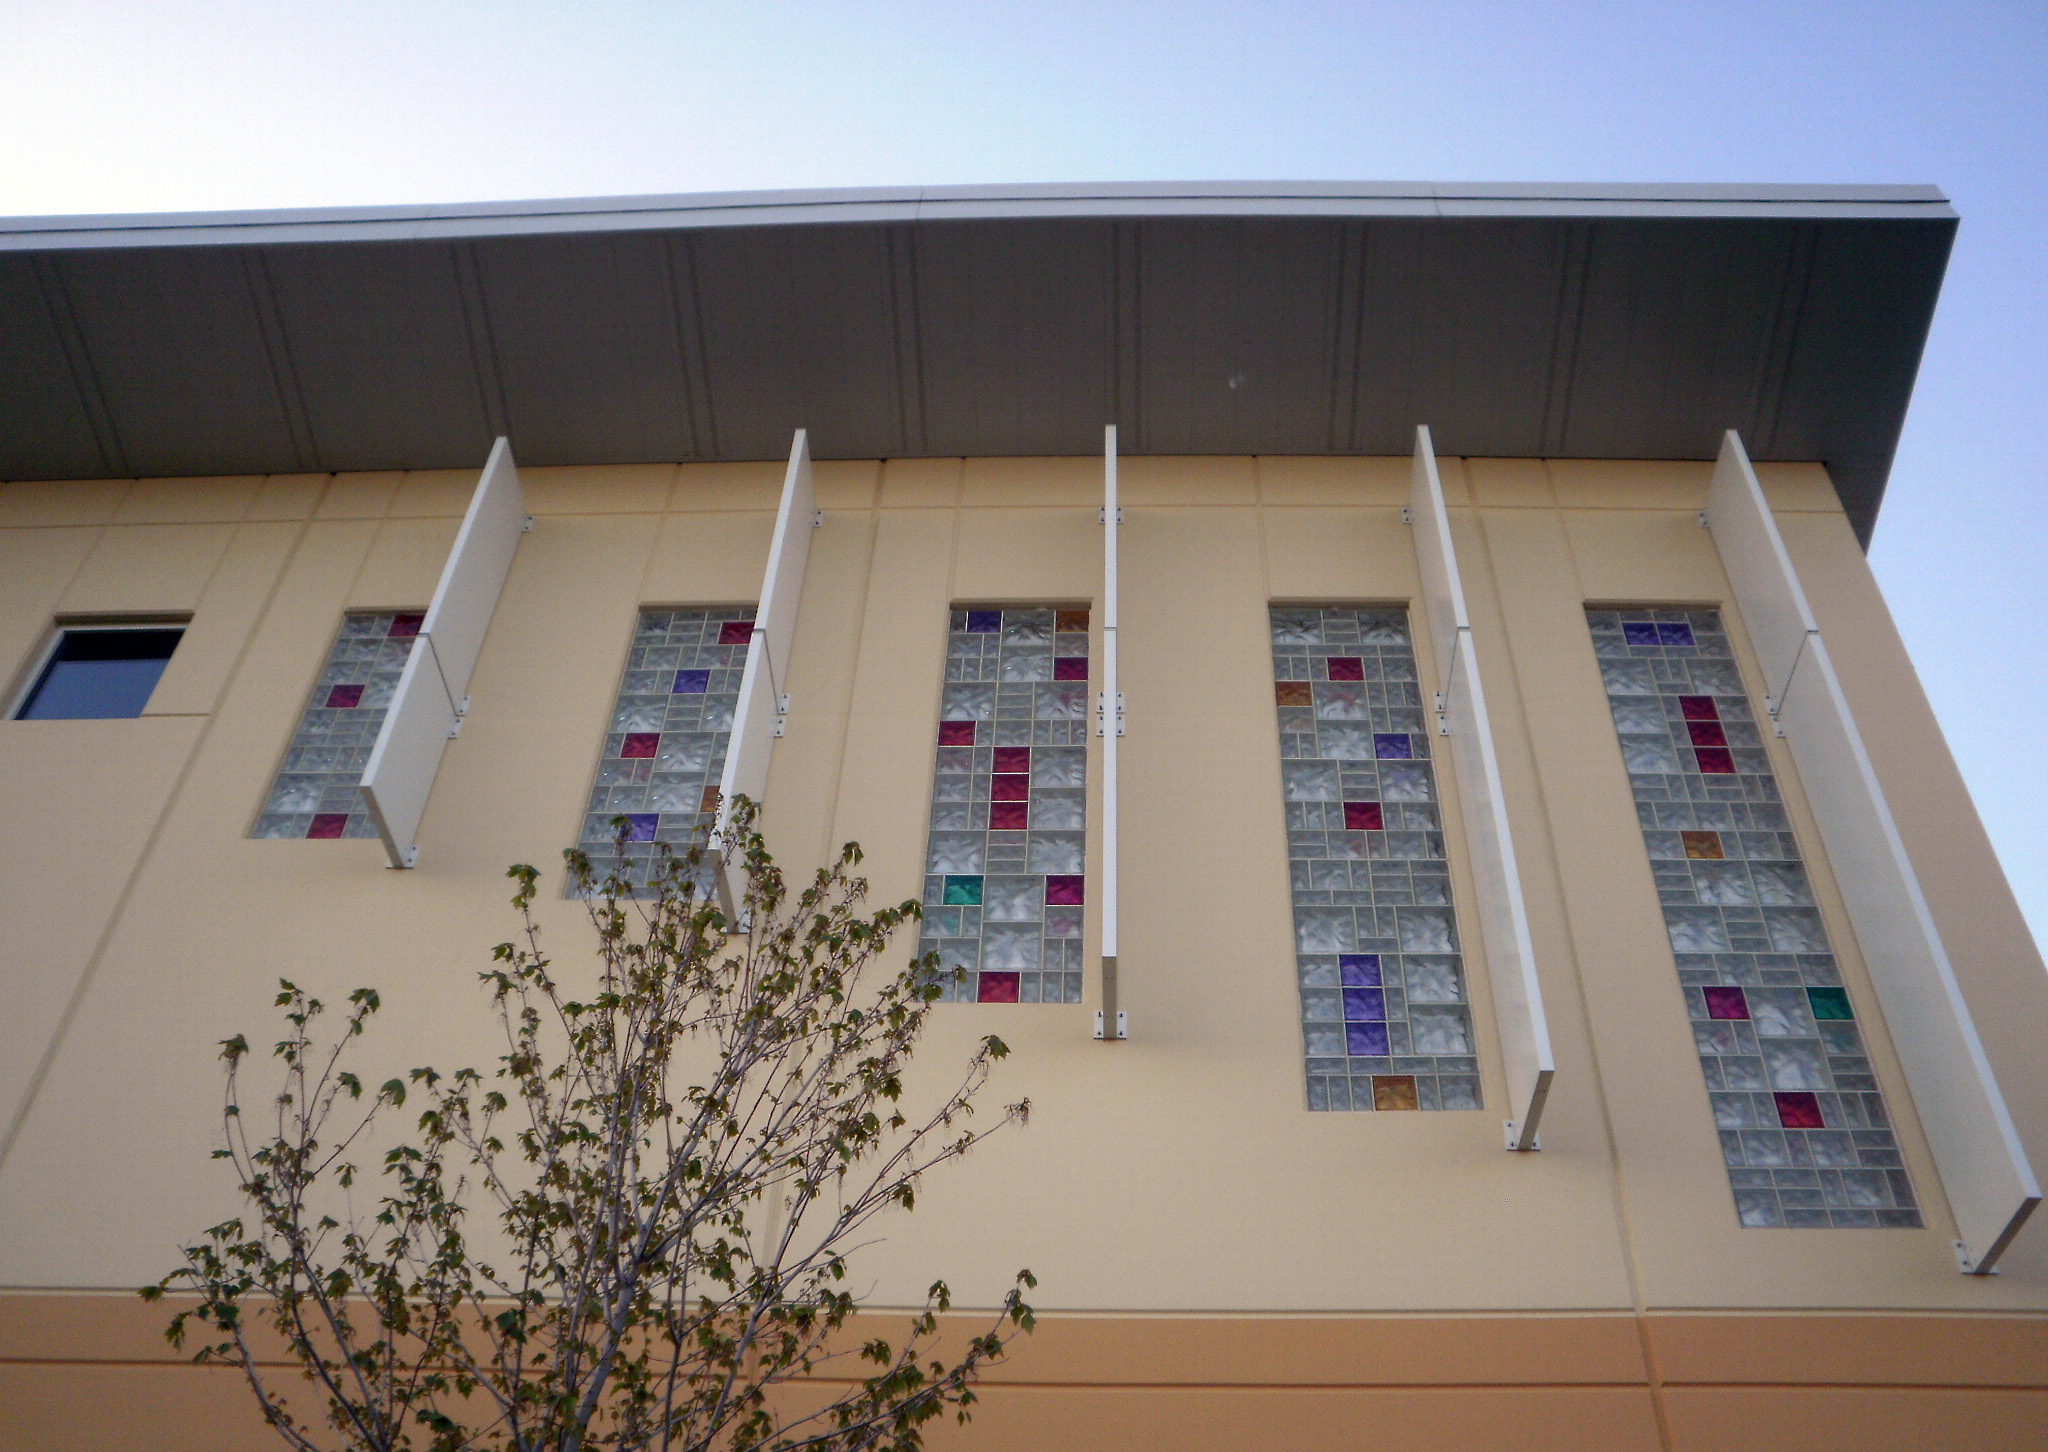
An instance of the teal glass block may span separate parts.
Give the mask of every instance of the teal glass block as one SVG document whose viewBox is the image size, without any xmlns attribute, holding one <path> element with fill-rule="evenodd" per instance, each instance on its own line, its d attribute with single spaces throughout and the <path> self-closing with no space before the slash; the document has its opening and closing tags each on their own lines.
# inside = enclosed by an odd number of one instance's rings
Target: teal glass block
<svg viewBox="0 0 2048 1452">
<path fill-rule="evenodd" d="M 1807 994 L 1815 1020 L 1852 1020 L 1854 1016 L 1846 991 L 1837 987 L 1808 987 Z"/>
<path fill-rule="evenodd" d="M 983 900 L 983 877 L 976 875 L 956 875 L 946 877 L 943 900 L 946 905 L 980 905 Z"/>
</svg>

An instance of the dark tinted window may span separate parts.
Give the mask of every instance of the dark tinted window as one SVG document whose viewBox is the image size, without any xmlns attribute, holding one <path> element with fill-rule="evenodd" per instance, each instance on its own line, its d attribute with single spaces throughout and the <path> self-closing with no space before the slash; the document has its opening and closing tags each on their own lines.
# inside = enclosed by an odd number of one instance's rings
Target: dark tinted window
<svg viewBox="0 0 2048 1452">
<path fill-rule="evenodd" d="M 17 720 L 137 717 L 142 713 L 183 632 L 179 627 L 69 629 L 63 632 L 57 647 L 16 714 Z"/>
</svg>

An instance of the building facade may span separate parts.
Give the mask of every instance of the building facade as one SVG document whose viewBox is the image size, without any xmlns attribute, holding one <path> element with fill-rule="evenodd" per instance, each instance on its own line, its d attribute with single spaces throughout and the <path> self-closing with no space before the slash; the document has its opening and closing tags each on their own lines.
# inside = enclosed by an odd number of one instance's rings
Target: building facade
<svg viewBox="0 0 2048 1452">
<path fill-rule="evenodd" d="M 769 847 L 801 869 L 858 840 L 877 901 L 924 900 L 926 946 L 963 971 L 919 1058 L 943 1072 L 992 1031 L 1013 1047 L 993 1088 L 1035 1113 L 939 1179 L 859 1266 L 873 1308 L 916 1306 L 934 1274 L 991 1305 L 1020 1264 L 1039 1275 L 1040 1330 L 990 1376 L 965 1446 L 2038 1447 L 2048 1436 L 2048 1245 L 2024 1191 L 2048 1151 L 2048 980 L 1863 558 L 1955 219 L 1932 193 L 1247 189 L 702 199 L 576 210 L 40 223 L 8 233 L 0 290 L 17 321 L 0 512 L 1 821 L 0 1443 L 47 1447 L 268 1445 L 238 1381 L 182 1363 L 133 1292 L 234 1201 L 217 1165 L 219 1038 L 263 1029 L 280 975 L 333 999 L 368 981 L 385 996 L 372 1052 L 396 1068 L 489 1060 L 492 1025 L 474 976 L 508 930 L 506 864 L 544 867 L 543 926 L 559 948 L 585 931 L 556 863 L 614 813 L 651 842 L 701 827 L 732 745 L 791 479 L 790 430 L 806 428 L 815 510 L 775 692 L 788 697 L 761 794 Z M 530 520 L 489 596 L 459 735 L 441 748 L 400 870 L 355 789 L 479 500 L 479 467 L 505 434 Z M 1844 787 L 1790 688 L 1764 577 L 1797 582 L 1801 661 L 1823 656 L 1871 773 Z M 56 694 L 115 659 L 143 673 L 132 711 L 78 720 Z M 1900 880 L 1841 835 L 1871 779 L 1905 855 Z M 1896 884 L 1925 907 L 1936 969 L 1879 933 Z M 1738 539 L 1728 482 L 1753 479 L 1777 576 Z M 124 656 L 83 636 L 112 627 L 182 634 Z M 1436 598 L 1449 551 L 1463 612 Z"/>
</svg>

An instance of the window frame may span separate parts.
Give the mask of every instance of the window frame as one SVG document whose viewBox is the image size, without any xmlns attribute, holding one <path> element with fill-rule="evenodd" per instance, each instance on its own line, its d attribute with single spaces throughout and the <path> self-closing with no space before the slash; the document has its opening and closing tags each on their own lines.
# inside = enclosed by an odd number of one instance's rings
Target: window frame
<svg viewBox="0 0 2048 1452">
<path fill-rule="evenodd" d="M 74 634 L 105 634 L 119 632 L 178 630 L 180 646 L 193 618 L 189 613 L 125 613 L 118 615 L 76 615 L 55 617 L 14 681 L 6 698 L 7 708 L 3 720 L 9 724 L 29 719 L 21 715 L 33 702 L 55 664 L 55 659 L 67 636 Z M 134 716 L 46 718 L 53 720 L 109 720 L 138 719 L 147 714 L 149 699 Z M 150 690 L 151 700 L 161 683 L 162 672 Z M 163 657 L 166 671 L 177 649 L 174 644 L 172 654 Z"/>
</svg>

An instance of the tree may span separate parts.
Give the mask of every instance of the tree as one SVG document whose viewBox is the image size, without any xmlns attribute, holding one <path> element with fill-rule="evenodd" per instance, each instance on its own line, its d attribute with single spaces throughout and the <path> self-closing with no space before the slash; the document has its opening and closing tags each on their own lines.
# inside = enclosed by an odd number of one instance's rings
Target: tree
<svg viewBox="0 0 2048 1452">
<path fill-rule="evenodd" d="M 846 1263 L 883 1212 L 912 1209 L 919 1178 L 1030 1111 L 1021 1101 L 979 1131 L 966 1125 L 1004 1043 L 987 1036 L 936 1109 L 911 1119 L 902 1077 L 939 991 L 931 958 L 864 978 L 897 929 L 920 916 L 915 901 L 867 914 L 854 844 L 792 899 L 741 801 L 734 829 L 747 883 L 742 932 L 705 895 L 706 854 L 657 848 L 640 881 L 567 853 L 596 933 L 595 983 L 577 998 L 543 950 L 533 910 L 538 872 L 511 867 L 521 931 L 482 974 L 506 1047 L 493 1071 L 416 1069 L 369 1091 L 346 1063 L 380 1005 L 374 989 L 357 988 L 331 1041 L 316 1034 L 325 1005 L 289 981 L 280 981 L 282 1083 L 259 1132 L 242 1108 L 247 1039 L 224 1040 L 226 1147 L 246 1208 L 184 1249 L 184 1264 L 142 1295 L 196 1294 L 166 1331 L 175 1346 L 200 1332 L 195 1360 L 239 1365 L 270 1423 L 294 1449 L 424 1449 L 919 1448 L 925 1423 L 949 1410 L 966 1421 L 978 1371 L 1033 1322 L 1022 1271 L 993 1324 L 945 1359 L 936 1342 L 950 1292 L 938 1281 L 902 1345 L 859 1337 Z M 274 1336 L 310 1383 L 325 1418 L 295 1411 L 260 1360 Z M 364 1177 L 354 1160 L 392 1139 L 391 1115 L 411 1099 L 425 1107 Z M 820 1407 L 826 1393 L 808 1375 L 853 1370 L 852 1387 Z M 494 1219 L 496 1236 L 470 1237 L 477 1214 Z"/>
</svg>

